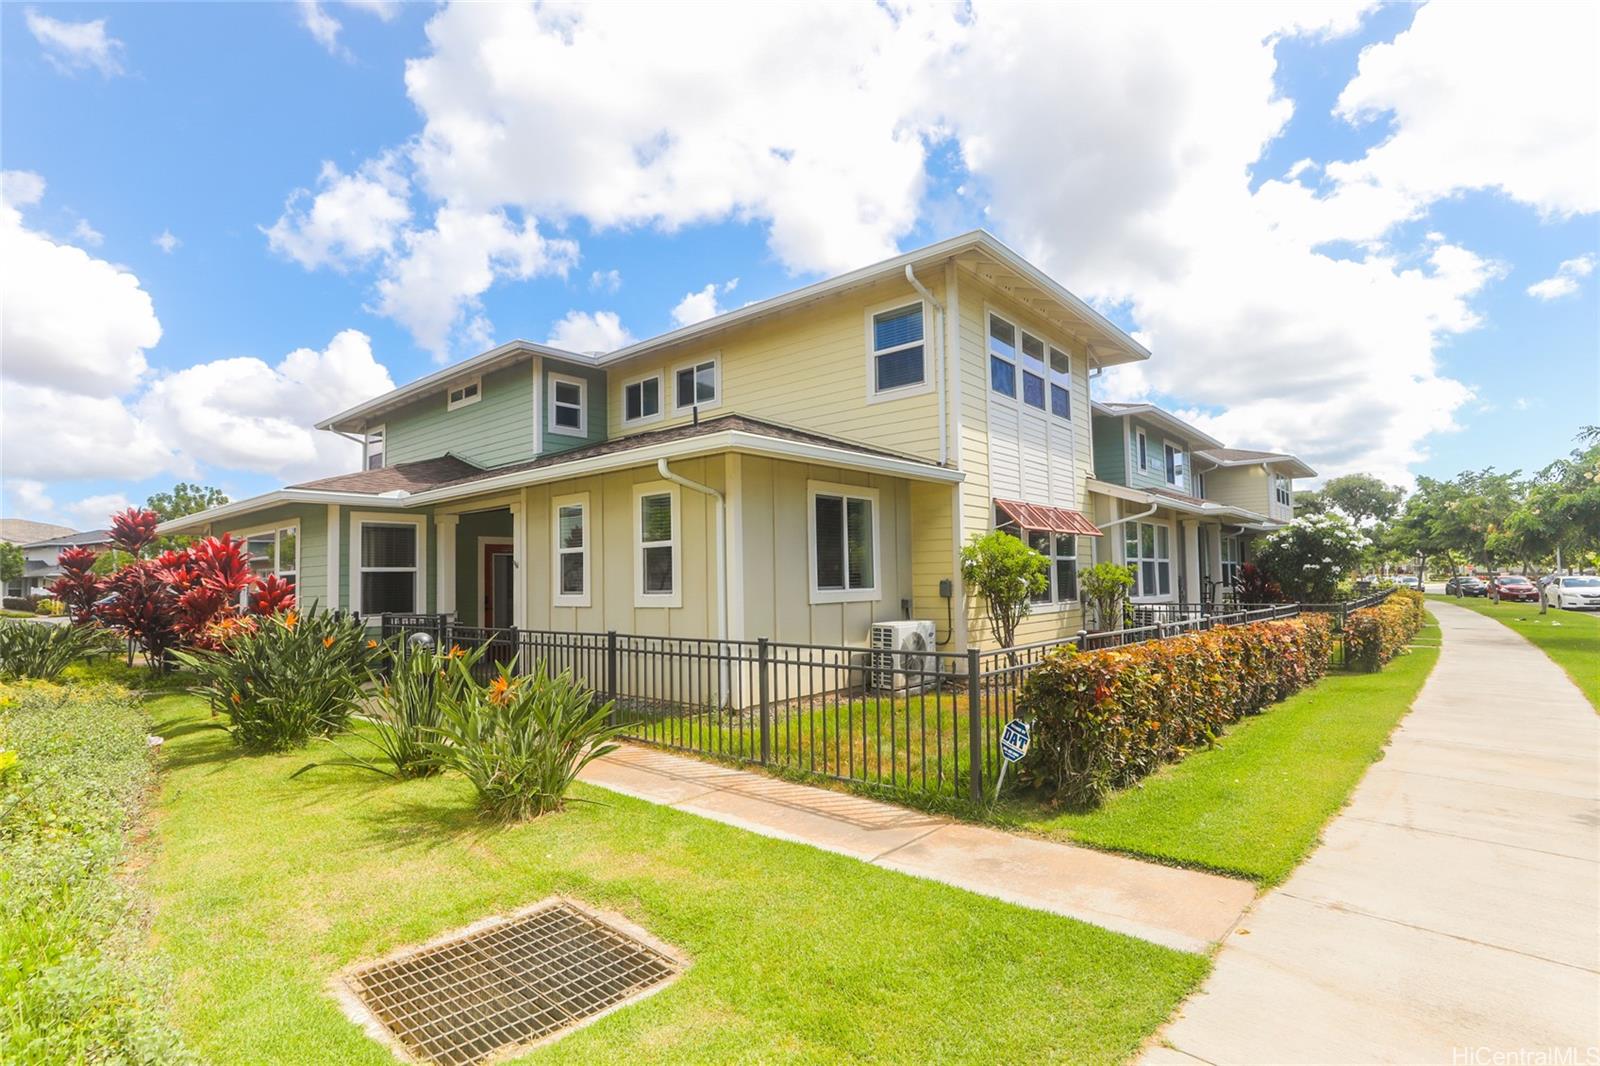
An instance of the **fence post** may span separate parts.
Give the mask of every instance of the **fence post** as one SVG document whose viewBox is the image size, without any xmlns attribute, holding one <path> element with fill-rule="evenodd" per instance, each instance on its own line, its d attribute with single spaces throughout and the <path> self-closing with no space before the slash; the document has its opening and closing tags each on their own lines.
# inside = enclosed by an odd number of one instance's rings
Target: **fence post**
<svg viewBox="0 0 1600 1066">
<path fill-rule="evenodd" d="M 608 700 L 615 703 L 618 695 L 618 635 L 616 630 L 607 630 L 606 673 L 606 679 Z"/>
<path fill-rule="evenodd" d="M 770 656 L 770 642 L 768 637 L 760 637 L 758 641 L 758 674 L 760 759 L 761 765 L 768 765 L 771 757 L 770 715 L 770 689 L 769 678 Z"/>
<path fill-rule="evenodd" d="M 981 803 L 983 794 L 982 715 L 981 656 L 978 648 L 970 646 L 967 653 L 969 738 L 969 798 L 976 803 Z"/>
<path fill-rule="evenodd" d="M 1075 649 L 1078 653 L 1083 653 L 1089 632 L 1081 627 L 1075 636 L 1073 641 Z"/>
</svg>

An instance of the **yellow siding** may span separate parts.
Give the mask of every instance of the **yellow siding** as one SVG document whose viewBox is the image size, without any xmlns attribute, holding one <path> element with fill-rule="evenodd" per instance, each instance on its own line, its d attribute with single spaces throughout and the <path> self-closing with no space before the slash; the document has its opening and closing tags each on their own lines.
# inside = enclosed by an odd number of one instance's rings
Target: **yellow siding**
<svg viewBox="0 0 1600 1066">
<path fill-rule="evenodd" d="M 1262 466 L 1220 468 L 1204 471 L 1207 499 L 1229 506 L 1239 507 L 1264 515 L 1269 514 L 1272 502 L 1270 477 Z"/>
<path fill-rule="evenodd" d="M 961 581 L 953 551 L 953 528 L 960 489 L 942 484 L 911 483 L 910 491 L 911 554 L 913 617 L 933 620 L 940 646 L 948 649 L 953 641 L 952 624 L 952 602 L 939 595 L 939 583 L 945 580 L 952 581 L 952 592 Z"/>
<path fill-rule="evenodd" d="M 673 370 L 716 355 L 721 359 L 721 402 L 714 408 L 701 410 L 702 419 L 733 412 L 932 459 L 938 458 L 938 413 L 936 391 L 883 402 L 868 403 L 869 371 L 866 310 L 891 301 L 918 299 L 908 284 L 901 278 L 855 293 L 832 298 L 722 335 L 709 347 L 685 347 L 669 354 L 655 355 L 612 367 L 608 374 L 609 424 L 617 437 L 687 422 L 691 415 L 672 412 Z M 663 375 L 663 417 L 652 422 L 624 425 L 622 403 L 625 384 L 658 371 Z M 933 381 L 933 314 L 929 311 L 925 331 L 928 374 Z"/>
</svg>

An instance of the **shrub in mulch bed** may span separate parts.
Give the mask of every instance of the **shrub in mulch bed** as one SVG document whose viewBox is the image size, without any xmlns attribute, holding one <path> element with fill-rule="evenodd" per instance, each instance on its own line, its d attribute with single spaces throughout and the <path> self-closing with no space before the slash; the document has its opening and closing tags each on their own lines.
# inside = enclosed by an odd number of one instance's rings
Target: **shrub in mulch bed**
<svg viewBox="0 0 1600 1066">
<path fill-rule="evenodd" d="M 1023 778 L 1071 806 L 1088 806 L 1216 737 L 1225 726 L 1319 680 L 1327 670 L 1331 641 L 1330 624 L 1325 616 L 1311 615 L 1223 628 L 1115 649 L 1076 654 L 1070 645 L 1053 653 L 1024 680 L 1018 711 L 1033 722 L 1034 741 L 1021 767 Z"/>
<path fill-rule="evenodd" d="M 1344 620 L 1345 661 L 1353 668 L 1374 672 L 1403 652 L 1425 623 L 1424 596 L 1415 590 L 1400 589 L 1394 592 L 1382 603 L 1353 612 Z"/>
</svg>

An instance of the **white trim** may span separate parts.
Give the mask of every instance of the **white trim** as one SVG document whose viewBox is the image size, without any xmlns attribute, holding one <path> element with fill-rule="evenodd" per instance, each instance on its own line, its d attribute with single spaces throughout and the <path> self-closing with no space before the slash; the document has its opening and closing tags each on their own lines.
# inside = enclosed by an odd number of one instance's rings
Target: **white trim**
<svg viewBox="0 0 1600 1066">
<path fill-rule="evenodd" d="M 683 583 L 682 576 L 682 530 L 683 520 L 680 490 L 676 484 L 662 480 L 634 484 L 630 520 L 634 578 L 635 608 L 680 608 L 682 604 Z M 665 495 L 670 496 L 671 538 L 665 542 L 650 542 L 648 546 L 659 547 L 665 544 L 670 546 L 672 562 L 672 590 L 667 593 L 645 591 L 644 551 L 647 546 L 642 537 L 642 513 L 641 508 L 643 497 Z"/>
<path fill-rule="evenodd" d="M 551 517 L 552 593 L 552 605 L 562 607 L 590 607 L 592 602 L 591 550 L 594 542 L 593 517 L 589 491 L 553 497 L 549 503 Z M 582 560 L 582 592 L 578 594 L 563 593 L 561 588 L 562 566 L 562 555 L 573 551 L 562 547 L 560 540 L 560 513 L 563 508 L 575 506 L 581 508 L 583 543 L 579 550 Z"/>
<path fill-rule="evenodd" d="M 529 530 L 530 510 L 528 489 L 522 488 L 518 500 L 507 505 L 512 520 L 513 574 L 514 597 L 513 602 L 513 627 L 528 628 L 531 581 L 528 576 L 532 572 L 528 565 L 530 539 Z"/>
<path fill-rule="evenodd" d="M 1169 520 L 1150 517 L 1131 522 L 1121 532 L 1120 548 L 1124 565 L 1136 566 L 1135 587 L 1140 587 L 1142 583 L 1142 569 L 1138 569 L 1135 563 L 1151 562 L 1157 565 L 1156 586 L 1159 591 L 1159 567 L 1162 562 L 1167 563 L 1169 592 L 1143 592 L 1139 595 L 1129 595 L 1129 601 L 1135 603 L 1169 602 L 1178 599 L 1178 577 L 1174 563 L 1174 548 L 1177 537 L 1172 524 Z M 1146 558 L 1142 553 L 1142 526 L 1150 526 L 1167 532 L 1167 553 L 1164 558 L 1158 554 Z M 1141 554 L 1129 558 L 1126 553 L 1127 533 L 1129 529 L 1135 530 L 1135 539 L 1140 545 Z M 1159 552 L 1160 537 L 1158 532 L 1154 537 L 1154 550 Z"/>
<path fill-rule="evenodd" d="M 744 573 L 743 556 L 742 456 L 738 453 L 727 453 L 724 464 L 725 480 L 723 516 L 725 531 L 725 557 L 728 628 L 726 636 L 731 640 L 744 640 L 745 629 Z"/>
<path fill-rule="evenodd" d="M 807 480 L 807 545 L 810 604 L 882 601 L 883 585 L 881 565 L 881 509 L 880 494 L 877 488 L 813 480 Z M 819 495 L 838 496 L 847 502 L 840 516 L 848 528 L 848 500 L 852 498 L 868 500 L 872 508 L 871 552 L 873 585 L 861 588 L 821 589 L 818 582 L 818 547 L 816 543 L 816 502 Z M 848 557 L 847 536 L 842 542 Z M 843 577 L 848 585 L 848 572 Z"/>
<path fill-rule="evenodd" d="M 1113 404 L 1091 399 L 1091 414 L 1124 419 L 1138 417 L 1163 429 L 1189 444 L 1199 444 L 1201 449 L 1222 447 L 1221 443 L 1198 429 L 1160 408 L 1150 404 Z"/>
<path fill-rule="evenodd" d="M 552 372 L 548 375 L 550 383 L 548 399 L 548 424 L 550 433 L 563 436 L 586 437 L 588 428 L 588 397 L 589 382 L 584 378 Z M 558 390 L 556 386 L 563 383 L 575 385 L 580 391 L 578 406 L 579 424 L 577 428 L 561 426 L 555 416 L 558 407 L 569 407 L 573 405 L 563 403 L 559 404 L 557 400 Z"/>
<path fill-rule="evenodd" d="M 623 380 L 621 384 L 620 403 L 620 423 L 625 426 L 643 426 L 660 420 L 665 416 L 666 399 L 663 393 L 666 387 L 664 373 L 658 369 L 652 372 Z M 643 408 L 643 384 L 651 380 L 657 381 L 657 406 L 654 414 L 643 414 L 636 418 L 630 418 L 627 413 L 628 407 L 628 390 L 635 385 L 641 386 L 641 412 Z"/>
<path fill-rule="evenodd" d="M 440 614 L 457 615 L 459 610 L 457 580 L 457 530 L 460 514 L 438 511 L 434 516 L 437 537 L 438 569 L 436 580 L 436 611 Z"/>
<path fill-rule="evenodd" d="M 515 574 L 516 545 L 514 533 L 509 537 L 504 534 L 482 535 L 477 537 L 477 545 L 475 586 L 479 586 L 483 580 L 485 570 L 487 547 L 495 545 L 510 546 L 513 563 L 512 593 L 513 597 L 513 625 L 517 611 L 517 603 L 520 598 L 517 593 Z M 484 612 L 484 597 L 490 590 L 483 587 L 478 587 L 475 610 L 478 628 L 488 628 L 490 623 Z"/>
<path fill-rule="evenodd" d="M 274 537 L 274 566 L 270 572 L 280 577 L 287 573 L 293 575 L 298 600 L 300 565 L 302 560 L 301 545 L 303 539 L 301 535 L 301 523 L 298 516 L 278 522 L 269 523 L 248 528 L 228 531 L 235 540 L 247 543 L 249 538 L 270 532 Z M 283 529 L 294 529 L 296 557 L 295 566 L 292 570 L 284 571 L 281 566 L 279 536 Z M 247 563 L 249 557 L 246 551 Z"/>
<path fill-rule="evenodd" d="M 367 614 L 362 599 L 361 579 L 364 569 L 361 564 L 362 531 L 365 525 L 390 525 L 411 524 L 417 528 L 414 612 L 421 613 L 426 611 L 427 536 L 427 516 L 420 514 L 392 514 L 380 512 L 352 511 L 350 516 L 351 530 L 350 561 L 351 611 L 358 614 Z M 400 572 L 406 568 L 395 568 Z"/>
<path fill-rule="evenodd" d="M 866 403 L 872 404 L 889 402 L 928 394 L 934 390 L 934 370 L 930 339 L 929 309 L 925 301 L 914 293 L 909 298 L 905 297 L 879 303 L 865 309 L 864 317 L 866 367 Z M 876 384 L 876 363 L 881 354 L 889 354 L 913 347 L 911 343 L 895 346 L 882 353 L 875 348 L 874 318 L 887 312 L 907 309 L 914 305 L 919 309 L 922 319 L 922 338 L 914 344 L 922 348 L 922 379 L 917 382 L 880 391 Z"/>
<path fill-rule="evenodd" d="M 445 393 L 447 401 L 447 411 L 453 411 L 476 404 L 481 400 L 483 395 L 482 376 L 478 375 L 473 377 L 460 379 L 446 386 Z M 464 395 L 458 399 L 452 395 L 458 391 L 464 392 L 468 389 L 475 389 L 470 396 Z"/>
<path fill-rule="evenodd" d="M 326 508 L 327 516 L 326 550 L 327 558 L 326 583 L 327 583 L 325 604 L 330 611 L 339 609 L 340 599 L 340 542 L 341 538 L 340 519 L 341 507 L 337 504 L 328 504 Z"/>
<path fill-rule="evenodd" d="M 531 402 L 532 448 L 530 454 L 536 457 L 543 453 L 542 428 L 542 409 L 541 386 L 543 361 L 541 357 L 535 356 L 531 361 L 532 372 L 531 377 Z"/>
<path fill-rule="evenodd" d="M 671 409 L 674 414 L 689 412 L 698 407 L 701 412 L 717 409 L 723 402 L 722 353 L 718 350 L 695 358 L 673 364 L 664 387 L 671 389 Z M 683 370 L 692 368 L 695 372 L 695 399 L 686 405 L 678 403 L 677 376 Z M 714 396 L 709 402 L 698 402 L 698 370 L 707 363 L 712 364 Z M 667 400 L 663 397 L 664 406 Z"/>
<path fill-rule="evenodd" d="M 950 439 L 953 445 L 953 462 L 957 470 L 963 469 L 965 445 L 964 433 L 963 390 L 961 367 L 960 312 L 958 270 L 953 260 L 946 264 L 945 324 L 946 336 L 943 351 L 949 385 L 948 392 L 949 411 L 941 411 L 941 418 L 947 418 L 952 424 Z"/>
</svg>

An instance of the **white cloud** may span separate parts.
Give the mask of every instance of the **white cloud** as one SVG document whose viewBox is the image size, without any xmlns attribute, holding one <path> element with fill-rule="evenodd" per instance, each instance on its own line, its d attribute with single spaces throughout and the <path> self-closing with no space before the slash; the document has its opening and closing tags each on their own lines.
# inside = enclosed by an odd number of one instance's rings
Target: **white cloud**
<svg viewBox="0 0 1600 1066">
<path fill-rule="evenodd" d="M 4 485 L 10 499 L 9 511 L 36 521 L 53 522 L 82 530 L 108 527 L 110 516 L 131 506 L 132 502 L 126 495 L 119 492 L 92 495 L 64 504 L 58 505 L 43 483 L 33 479 L 8 479 Z"/>
<path fill-rule="evenodd" d="M 590 275 L 589 287 L 594 290 L 612 293 L 619 291 L 622 284 L 622 276 L 619 270 L 615 269 L 604 271 L 595 270 Z"/>
<path fill-rule="evenodd" d="M 73 238 L 85 244 L 97 247 L 104 243 L 104 235 L 98 231 L 85 219 L 80 218 L 76 222 L 72 232 Z"/>
<path fill-rule="evenodd" d="M 587 353 L 612 351 L 631 343 L 634 338 L 622 324 L 617 312 L 605 311 L 590 313 L 572 310 L 553 326 L 551 334 L 546 344 L 572 352 Z"/>
<path fill-rule="evenodd" d="M 151 241 L 165 254 L 170 255 L 182 244 L 181 240 L 171 233 L 170 229 L 165 229 Z"/>
<path fill-rule="evenodd" d="M 46 186 L 44 179 L 36 172 L 17 170 L 7 170 L 0 173 L 0 204 L 15 208 L 35 205 L 42 199 Z"/>
<path fill-rule="evenodd" d="M 4 352 L 4 375 L 9 382 L 33 385 L 61 385 L 89 397 L 111 397 L 132 387 L 147 370 L 145 351 L 156 344 L 162 333 L 151 299 L 134 275 L 73 246 L 57 243 L 44 233 L 27 228 L 14 204 L 35 204 L 44 192 L 44 181 L 34 174 L 7 172 L 3 185 L 5 201 L 0 207 L 0 266 L 5 278 L 0 295 L 0 351 Z"/>
<path fill-rule="evenodd" d="M 1560 263 L 1556 273 L 1550 277 L 1529 285 L 1526 290 L 1528 294 L 1540 300 L 1547 301 L 1570 295 L 1578 291 L 1581 279 L 1592 275 L 1596 264 L 1596 255 L 1586 254 Z"/>
<path fill-rule="evenodd" d="M 503 210 L 473 211 L 446 206 L 439 209 L 431 229 L 405 231 L 398 252 L 387 260 L 383 276 L 378 282 L 376 312 L 395 319 L 407 328 L 419 344 L 442 362 L 450 356 L 452 332 L 460 332 L 463 342 L 484 347 L 490 342 L 492 326 L 482 313 L 480 297 L 499 279 L 525 280 L 543 274 L 566 274 L 577 258 L 577 244 L 567 239 L 546 239 L 530 217 L 517 224 Z"/>
<path fill-rule="evenodd" d="M 310 269 L 325 265 L 341 269 L 393 251 L 403 227 L 410 221 L 409 185 L 397 170 L 395 157 L 388 155 L 364 164 L 355 174 L 343 174 L 334 163 L 324 161 L 318 182 L 319 191 L 313 195 L 309 189 L 298 189 L 286 200 L 284 212 L 272 227 L 263 229 L 271 248 Z"/>
<path fill-rule="evenodd" d="M 736 288 L 739 279 L 735 278 L 723 284 L 709 283 L 700 290 L 688 293 L 683 298 L 671 311 L 671 315 L 676 325 L 681 327 L 691 325 L 722 313 L 723 309 L 719 305 L 718 296 L 732 291 Z"/>
<path fill-rule="evenodd" d="M 121 59 L 124 48 L 123 42 L 107 35 L 105 19 L 80 22 L 64 21 L 40 14 L 30 7 L 25 14 L 27 26 L 43 49 L 47 60 L 61 72 L 70 74 L 80 70 L 94 69 L 107 78 L 124 72 Z"/>
<path fill-rule="evenodd" d="M 337 58 L 351 61 L 354 57 L 339 39 L 344 25 L 328 11 L 319 0 L 296 0 L 301 24 L 324 49 Z M 378 17 L 383 22 L 390 22 L 400 10 L 398 0 L 345 0 L 345 5 Z"/>
</svg>

